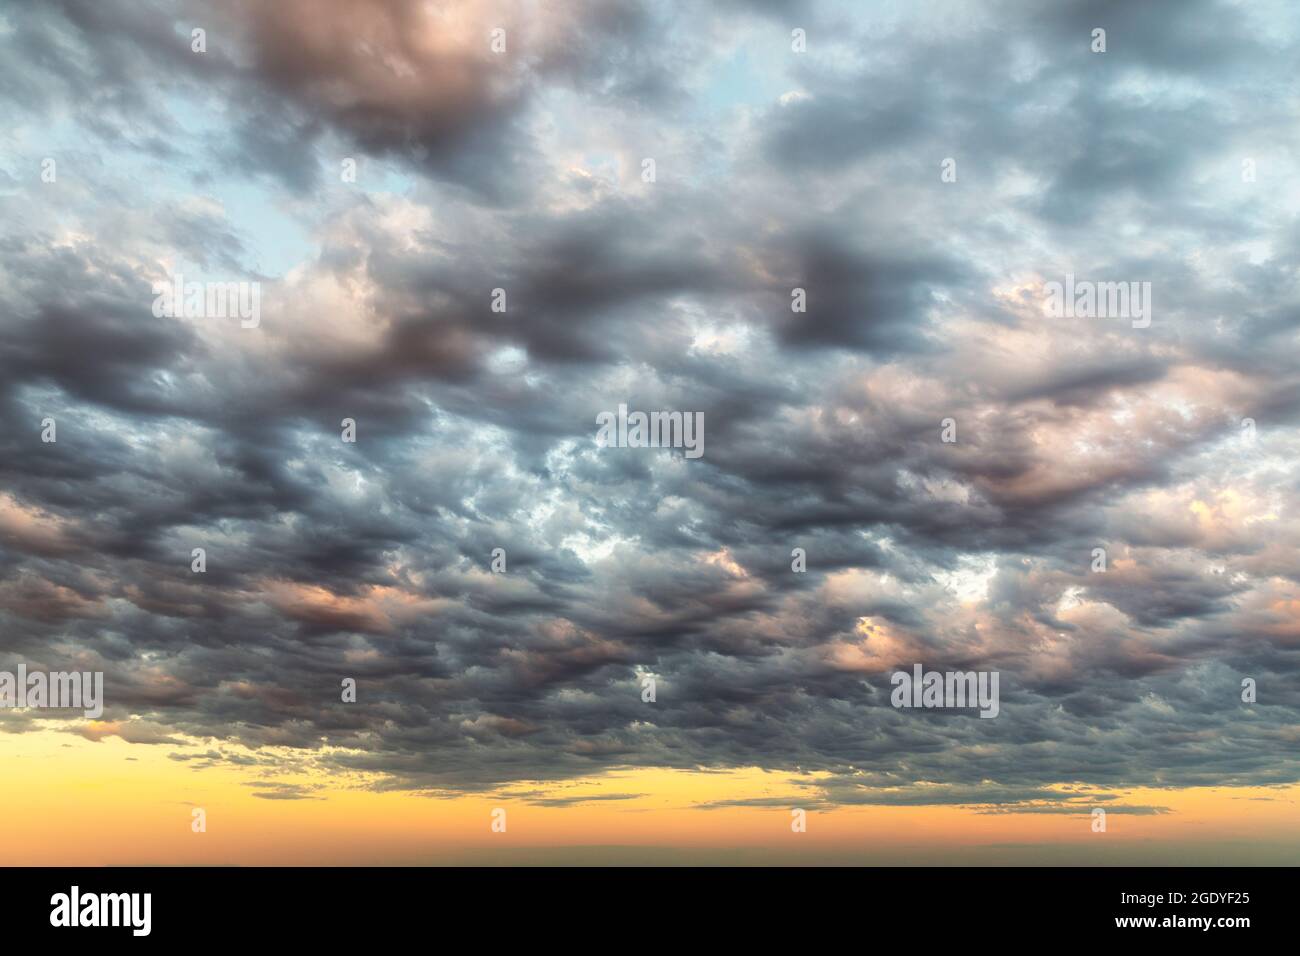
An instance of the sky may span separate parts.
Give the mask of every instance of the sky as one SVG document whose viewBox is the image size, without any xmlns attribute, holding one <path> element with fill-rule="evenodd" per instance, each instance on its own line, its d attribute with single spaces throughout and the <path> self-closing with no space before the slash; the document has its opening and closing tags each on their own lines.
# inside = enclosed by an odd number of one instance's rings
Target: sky
<svg viewBox="0 0 1300 956">
<path fill-rule="evenodd" d="M 395 0 L 19 0 L 0 9 L 0 672 L 102 672 L 104 713 L 0 706 L 0 857 L 27 864 L 501 863 L 1290 864 L 1300 863 L 1300 79 L 1300 24 L 1288 2 L 790 2 L 399 2 Z M 915 668 L 999 676 L 996 717 L 965 707 L 895 707 L 892 674 Z M 698 419 L 700 450 L 604 442 L 600 418 L 623 407 Z M 256 313 L 159 308 L 159 290 L 176 282 L 256 290 Z M 1052 285 L 1122 284 L 1130 306 L 1052 308 Z"/>
</svg>

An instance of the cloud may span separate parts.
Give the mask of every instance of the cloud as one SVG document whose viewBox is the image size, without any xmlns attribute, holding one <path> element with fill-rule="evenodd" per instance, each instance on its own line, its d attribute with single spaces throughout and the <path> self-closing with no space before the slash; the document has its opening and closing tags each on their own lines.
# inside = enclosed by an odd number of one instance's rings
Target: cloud
<svg viewBox="0 0 1300 956">
<path fill-rule="evenodd" d="M 1002 3 L 901 7 L 863 19 L 843 4 L 802 5 L 810 47 L 799 55 L 772 4 L 734 2 L 671 18 L 647 3 L 587 3 L 537 17 L 510 3 L 122 4 L 69 1 L 6 11 L 0 98 L 15 116 L 0 174 L 7 212 L 0 230 L 0 620 L 8 665 L 105 671 L 106 720 L 77 731 L 93 739 L 267 747 L 332 770 L 376 773 L 378 787 L 469 793 L 626 767 L 753 768 L 830 774 L 823 803 L 931 803 L 1073 813 L 1055 790 L 1295 783 L 1300 617 L 1298 285 L 1289 118 L 1282 107 L 1297 43 L 1283 4 L 1152 6 Z M 1001 673 L 1000 716 L 891 708 L 888 673 L 914 665 Z M 618 407 L 703 412 L 705 457 L 595 445 L 595 415 Z M 174 276 L 259 283 L 263 322 L 154 317 L 152 285 Z M 1153 283 L 1153 323 L 1047 315 L 1042 285 L 1065 277 Z M 1109 29 L 1105 55 L 1087 49 L 1098 16 Z M 208 53 L 190 51 L 192 27 L 206 27 Z M 507 54 L 491 51 L 493 27 L 507 29 Z M 357 182 L 339 176 L 344 157 L 358 159 Z M 264 800 L 306 796 L 261 784 Z"/>
</svg>

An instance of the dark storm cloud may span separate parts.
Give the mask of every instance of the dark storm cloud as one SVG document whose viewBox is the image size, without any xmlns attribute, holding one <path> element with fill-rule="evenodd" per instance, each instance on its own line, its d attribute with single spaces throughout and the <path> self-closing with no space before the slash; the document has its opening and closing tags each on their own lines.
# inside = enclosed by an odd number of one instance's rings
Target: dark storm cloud
<svg viewBox="0 0 1300 956">
<path fill-rule="evenodd" d="M 25 125 L 3 174 L 0 281 L 0 615 L 5 660 L 106 671 L 106 720 L 84 733 L 179 746 L 175 758 L 200 767 L 257 760 L 227 747 L 286 747 L 330 770 L 381 773 L 375 786 L 452 793 L 632 766 L 829 771 L 808 793 L 819 804 L 948 804 L 1070 813 L 1097 789 L 1295 782 L 1298 547 L 1295 229 L 1290 212 L 1239 183 L 1242 155 L 1295 170 L 1275 101 L 1241 95 L 1251 83 L 1282 89 L 1292 36 L 1264 42 L 1235 7 L 1204 3 L 1185 17 L 1154 8 L 993 4 L 954 24 L 929 5 L 879 24 L 831 5 L 808 5 L 809 53 L 787 53 L 789 28 L 769 4 L 735 4 L 677 19 L 644 4 L 591 4 L 530 22 L 508 6 L 454 6 L 436 30 L 417 4 L 142 5 L 59 3 L 6 12 L 1 96 Z M 262 284 L 262 324 L 154 318 L 151 287 L 185 262 Z M 893 709 L 888 673 L 914 664 L 1001 672 L 1001 715 Z M 1121 319 L 1056 319 L 1042 313 L 1041 285 L 1065 274 L 1154 283 L 1157 318 L 1145 331 Z M 705 457 L 595 446 L 596 414 L 618 407 L 703 411 Z M 98 162 L 63 161 L 57 184 L 39 181 L 42 114 L 69 125 Z M 754 44 L 781 91 L 739 106 L 728 44 Z M 282 244 L 280 216 L 312 237 L 311 254 L 273 277 L 250 265 Z M 354 152 L 368 174 L 341 191 L 334 164 Z M 156 183 L 133 171 L 142 156 L 176 165 Z M 308 799 L 313 793 L 257 782 L 260 799 Z M 209 54 L 190 54 L 187 31 L 207 17 Z M 512 56 L 491 53 L 486 30 L 506 24 Z M 1091 26 L 1108 27 L 1108 53 L 1088 53 Z M 243 189 L 270 200 L 260 215 L 238 205 Z M 641 158 L 655 155 L 660 179 L 640 182 Z M 358 443 L 340 442 L 341 419 L 357 420 Z M 958 182 L 938 179 L 946 156 L 958 158 Z M 39 441 L 44 417 L 58 421 L 58 442 Z M 357 703 L 340 701 L 342 678 L 357 680 Z M 1242 678 L 1258 682 L 1258 702 L 1241 702 Z M 189 570 L 194 547 L 207 551 L 206 574 Z M 792 289 L 807 289 L 807 312 L 791 311 Z M 792 549 L 805 549 L 808 573 L 791 571 Z M 656 678 L 657 702 L 642 703 L 643 678 Z M 548 807 L 598 798 L 538 796 Z"/>
</svg>

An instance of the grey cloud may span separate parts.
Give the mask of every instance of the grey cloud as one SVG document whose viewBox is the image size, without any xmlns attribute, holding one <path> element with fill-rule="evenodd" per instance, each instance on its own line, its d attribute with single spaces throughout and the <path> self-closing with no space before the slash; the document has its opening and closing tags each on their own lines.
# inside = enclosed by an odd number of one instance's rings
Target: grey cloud
<svg viewBox="0 0 1300 956">
<path fill-rule="evenodd" d="M 847 24 L 814 38 L 805 60 L 765 60 L 792 100 L 717 106 L 747 92 L 713 76 L 725 51 L 700 37 L 784 37 L 768 4 L 732 4 L 701 14 L 699 37 L 644 5 L 603 6 L 565 44 L 527 33 L 500 89 L 486 45 L 435 56 L 404 28 L 412 14 L 399 4 L 360 3 L 301 42 L 293 3 L 213 13 L 210 60 L 196 63 L 183 40 L 192 7 L 66 3 L 8 15 L 0 43 L 22 63 L 0 86 L 31 138 L 39 112 L 58 113 L 102 159 L 39 183 L 40 138 L 6 166 L 0 265 L 0 663 L 93 661 L 106 672 L 106 717 L 127 740 L 280 747 L 336 770 L 377 772 L 381 786 L 452 794 L 633 766 L 831 772 L 835 784 L 806 792 L 821 805 L 946 803 L 1030 812 L 1075 812 L 1056 790 L 1294 783 L 1297 547 L 1296 229 L 1284 206 L 1238 189 L 1241 145 L 1260 142 L 1278 177 L 1295 166 L 1275 104 L 1238 95 L 1260 77 L 1279 84 L 1285 36 L 1267 47 L 1224 6 L 1206 3 L 1161 34 L 1168 9 L 1107 8 L 1111 52 L 1089 58 L 1083 7 L 992 4 L 946 34 L 923 7 L 884 40 L 833 5 L 809 5 L 809 25 Z M 148 289 L 178 258 L 263 282 L 263 327 L 154 319 Z M 999 719 L 890 708 L 888 670 L 916 663 L 1002 672 Z M 1154 282 L 1159 313 L 1151 328 L 1043 316 L 1040 283 L 1066 272 Z M 705 458 L 595 446 L 595 414 L 618 405 L 704 412 Z M 312 238 L 312 254 L 274 277 L 248 265 L 281 243 L 278 215 Z M 276 198 L 274 216 L 183 199 L 185 190 Z M 326 180 L 340 149 L 355 151 L 374 178 L 344 192 Z M 142 155 L 176 162 L 175 179 L 125 181 Z M 172 105 L 217 104 L 209 129 L 186 133 Z M 173 759 L 198 767 L 243 759 L 206 746 Z M 637 182 L 638 159 L 675 155 L 653 186 Z M 959 182 L 939 183 L 938 161 L 958 156 Z M 208 550 L 207 574 L 190 573 L 191 548 Z M 1258 420 L 1257 444 L 1239 443 L 1244 416 Z M 808 288 L 808 313 L 790 312 L 793 287 Z M 338 440 L 343 417 L 359 422 L 355 446 Z M 657 676 L 657 703 L 640 701 L 644 674 Z M 357 704 L 340 702 L 342 677 L 358 680 Z M 1241 678 L 1259 682 L 1258 703 L 1240 702 Z M 58 420 L 58 443 L 39 441 L 44 416 Z M 1092 574 L 1091 549 L 1102 544 L 1112 566 Z M 494 546 L 509 556 L 505 575 L 488 570 Z M 806 549 L 808 573 L 790 571 L 792 548 Z M 264 800 L 307 796 L 259 783 Z M 488 309 L 494 287 L 508 290 L 507 312 Z M 944 418 L 957 420 L 958 443 L 939 440 Z M 1216 42 L 1199 67 L 1191 52 L 1209 34 Z"/>
</svg>

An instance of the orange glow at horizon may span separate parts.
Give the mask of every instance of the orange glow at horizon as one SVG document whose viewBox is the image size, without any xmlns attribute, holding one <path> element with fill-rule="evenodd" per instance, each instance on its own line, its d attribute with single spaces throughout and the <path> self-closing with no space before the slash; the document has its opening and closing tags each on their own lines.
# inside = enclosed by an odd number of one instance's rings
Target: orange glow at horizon
<svg viewBox="0 0 1300 956">
<path fill-rule="evenodd" d="M 518 783 L 487 794 L 432 796 L 418 792 L 375 789 L 380 777 L 281 773 L 272 755 L 262 754 L 263 767 L 224 764 L 197 769 L 170 756 L 185 748 L 127 743 L 113 736 L 97 741 L 50 729 L 0 736 L 0 757 L 11 772 L 0 806 L 6 862 L 12 865 L 309 865 L 548 862 L 548 848 L 613 848 L 633 860 L 639 851 L 683 851 L 696 860 L 723 863 L 751 859 L 755 851 L 774 861 L 887 863 L 1092 862 L 1142 863 L 1151 849 L 1195 862 L 1217 863 L 1215 845 L 1238 846 L 1242 861 L 1280 862 L 1300 844 L 1299 787 L 1259 788 L 1136 789 L 1103 793 L 1108 799 L 1081 804 L 1078 813 L 998 812 L 993 806 L 818 806 L 817 777 L 740 768 L 718 771 L 623 769 L 579 780 Z M 1106 833 L 1093 833 L 1089 810 L 1110 805 L 1165 807 L 1160 814 L 1107 813 Z M 807 833 L 792 833 L 790 809 L 808 809 Z M 191 830 L 192 808 L 204 808 L 208 828 L 201 834 Z M 491 832 L 492 809 L 507 810 L 507 832 Z M 747 800 L 765 801 L 759 806 L 726 805 Z"/>
</svg>

